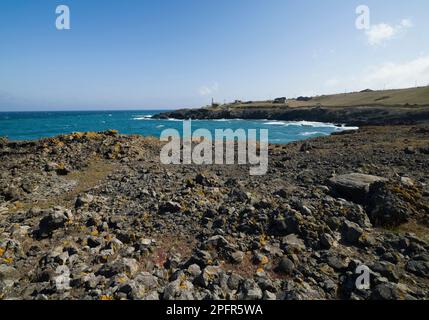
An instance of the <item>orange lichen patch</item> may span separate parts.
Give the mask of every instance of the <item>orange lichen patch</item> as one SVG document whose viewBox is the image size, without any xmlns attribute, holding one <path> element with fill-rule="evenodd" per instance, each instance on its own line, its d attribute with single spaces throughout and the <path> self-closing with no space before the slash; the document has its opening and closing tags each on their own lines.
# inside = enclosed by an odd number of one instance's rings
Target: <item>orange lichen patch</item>
<svg viewBox="0 0 429 320">
<path fill-rule="evenodd" d="M 2 257 L 5 252 L 5 249 L 4 248 L 0 248 L 0 257 Z"/>
<path fill-rule="evenodd" d="M 118 130 L 110 129 L 104 132 L 107 136 L 108 135 L 114 136 L 118 134 L 119 132 Z"/>
<path fill-rule="evenodd" d="M 64 142 L 60 140 L 60 137 L 55 137 L 53 138 L 49 138 L 45 140 L 48 142 L 48 143 L 45 143 L 43 145 L 44 148 L 48 148 L 48 144 L 49 143 L 51 145 L 55 145 L 57 147 L 61 148 L 65 146 Z"/>
<path fill-rule="evenodd" d="M 91 139 L 100 137 L 100 134 L 99 134 L 95 132 L 85 132 L 87 133 L 83 133 L 77 134 L 77 136 L 82 138 L 83 137 Z"/>
<path fill-rule="evenodd" d="M 14 205 L 14 209 L 18 210 L 23 208 L 24 206 L 22 202 L 18 201 L 17 201 L 12 205 Z"/>
<path fill-rule="evenodd" d="M 64 142 L 60 141 L 59 143 L 58 141 L 57 147 L 61 148 L 65 146 Z"/>
<path fill-rule="evenodd" d="M 52 143 L 58 145 L 57 142 L 60 142 L 59 138 L 62 141 L 66 141 L 86 139 L 88 140 L 95 139 L 99 139 L 104 137 L 107 135 L 113 136 L 119 133 L 115 130 L 108 130 L 110 131 L 102 132 L 75 132 L 71 134 L 64 135 L 57 138 L 51 138 L 46 140 L 50 143 Z"/>
<path fill-rule="evenodd" d="M 100 300 L 105 301 L 111 301 L 115 299 L 111 296 L 107 295 L 102 295 L 100 298 Z"/>
</svg>

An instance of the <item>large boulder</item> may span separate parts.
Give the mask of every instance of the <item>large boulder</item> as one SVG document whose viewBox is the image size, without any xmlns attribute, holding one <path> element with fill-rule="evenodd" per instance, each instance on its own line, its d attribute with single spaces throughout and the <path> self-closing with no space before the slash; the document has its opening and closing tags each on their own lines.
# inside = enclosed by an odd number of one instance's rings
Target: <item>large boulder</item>
<svg viewBox="0 0 429 320">
<path fill-rule="evenodd" d="M 182 210 L 182 206 L 178 203 L 173 201 L 168 201 L 160 204 L 159 208 L 159 212 L 160 214 L 173 213 L 177 213 L 181 211 Z"/>
<path fill-rule="evenodd" d="M 193 284 L 186 280 L 178 279 L 166 285 L 163 295 L 163 299 L 166 300 L 193 300 L 195 299 L 193 294 L 194 288 Z"/>
<path fill-rule="evenodd" d="M 70 210 L 60 207 L 55 207 L 49 211 L 47 215 L 40 220 L 39 224 L 38 229 L 35 230 L 35 236 L 40 238 L 44 238 L 51 237 L 53 232 L 58 229 L 64 228 L 67 222 L 73 219 L 73 216 Z"/>
<path fill-rule="evenodd" d="M 409 261 L 406 267 L 407 271 L 408 271 L 418 276 L 423 277 L 427 277 L 429 273 L 429 262 L 427 261 L 420 261 L 413 260 Z"/>
<path fill-rule="evenodd" d="M 195 284 L 205 288 L 209 288 L 214 285 L 219 285 L 223 272 L 223 270 L 218 266 L 207 266 L 195 280 Z"/>
<path fill-rule="evenodd" d="M 304 251 L 306 248 L 304 241 L 294 234 L 290 234 L 282 239 L 282 244 L 284 247 L 285 251 L 292 253 L 298 253 Z"/>
<path fill-rule="evenodd" d="M 295 266 L 293 262 L 286 256 L 283 256 L 279 263 L 278 267 L 277 268 L 278 271 L 287 275 L 291 275 L 294 271 L 295 270 Z"/>
<path fill-rule="evenodd" d="M 238 299 L 241 300 L 258 300 L 262 299 L 263 295 L 262 291 L 256 282 L 252 279 L 247 279 L 243 281 L 239 287 L 238 294 Z"/>
<path fill-rule="evenodd" d="M 358 203 L 364 203 L 367 196 L 370 188 L 374 183 L 379 182 L 387 181 L 387 179 L 381 177 L 370 175 L 358 173 L 352 173 L 348 174 L 336 176 L 329 179 L 329 184 L 332 188 L 333 192 L 346 199 Z"/>
<path fill-rule="evenodd" d="M 395 227 L 407 222 L 411 215 L 424 212 L 429 213 L 429 208 L 427 204 L 423 202 L 421 194 L 417 188 L 412 187 L 408 187 L 391 182 L 377 182 L 371 186 L 366 202 L 366 211 L 373 225 L 378 226 L 386 226 Z"/>
<path fill-rule="evenodd" d="M 133 276 L 137 274 L 139 270 L 139 263 L 135 259 L 131 258 L 123 258 L 115 261 L 104 264 L 97 272 L 96 275 L 100 275 L 105 277 L 110 278 L 116 275 L 125 273 L 131 276 Z"/>
<path fill-rule="evenodd" d="M 0 195 L 2 195 L 6 201 L 16 201 L 21 199 L 22 195 L 22 194 L 21 190 L 17 187 L 13 185 L 11 185 L 2 191 L 0 191 Z"/>
<path fill-rule="evenodd" d="M 363 234 L 363 230 L 359 226 L 359 225 L 350 221 L 346 220 L 343 225 L 342 228 L 342 237 L 345 242 L 354 245 L 358 243 L 360 238 Z"/>
</svg>

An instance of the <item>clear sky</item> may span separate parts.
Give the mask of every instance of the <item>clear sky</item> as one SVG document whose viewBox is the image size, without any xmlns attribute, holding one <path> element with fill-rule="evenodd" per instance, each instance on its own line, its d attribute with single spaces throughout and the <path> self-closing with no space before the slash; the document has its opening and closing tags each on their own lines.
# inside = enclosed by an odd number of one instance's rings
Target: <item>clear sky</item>
<svg viewBox="0 0 429 320">
<path fill-rule="evenodd" d="M 370 88 L 375 89 L 405 87 L 429 84 L 429 0 L 394 1 L 372 0 L 161 0 L 60 0 L 0 0 L 0 110 L 129 109 L 135 108 L 144 109 L 194 107 L 208 104 L 213 96 L 219 102 L 237 99 L 252 100 L 340 92 Z M 71 29 L 59 31 L 55 26 L 57 4 L 70 6 Z M 369 6 L 371 22 L 370 29 L 358 30 L 355 25 L 357 5 Z"/>
</svg>

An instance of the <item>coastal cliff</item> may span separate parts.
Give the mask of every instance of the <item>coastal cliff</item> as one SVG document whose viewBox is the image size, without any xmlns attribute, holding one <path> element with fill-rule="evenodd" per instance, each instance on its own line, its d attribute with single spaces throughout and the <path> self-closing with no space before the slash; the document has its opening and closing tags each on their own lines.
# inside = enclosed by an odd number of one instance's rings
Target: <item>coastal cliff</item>
<svg viewBox="0 0 429 320">
<path fill-rule="evenodd" d="M 375 91 L 367 89 L 360 92 L 312 97 L 299 97 L 295 99 L 278 98 L 273 100 L 261 101 L 236 101 L 232 103 L 220 105 L 215 104 L 209 107 L 194 109 L 184 109 L 158 114 L 155 118 L 163 119 L 167 118 L 186 119 L 260 119 L 290 121 L 304 121 L 327 122 L 337 124 L 345 124 L 353 126 L 409 124 L 429 121 L 429 87 L 420 87 L 407 89 Z"/>
<path fill-rule="evenodd" d="M 185 109 L 162 113 L 154 116 L 154 118 L 161 119 L 173 118 L 178 119 L 258 119 L 290 121 L 303 121 L 301 120 L 320 122 L 325 122 L 337 124 L 345 124 L 353 126 L 372 125 L 385 125 L 408 124 L 423 122 L 429 120 L 429 107 L 391 107 L 377 106 L 345 107 L 322 107 L 278 108 L 272 107 L 236 108 L 227 106 L 223 108 L 213 108 Z"/>
</svg>

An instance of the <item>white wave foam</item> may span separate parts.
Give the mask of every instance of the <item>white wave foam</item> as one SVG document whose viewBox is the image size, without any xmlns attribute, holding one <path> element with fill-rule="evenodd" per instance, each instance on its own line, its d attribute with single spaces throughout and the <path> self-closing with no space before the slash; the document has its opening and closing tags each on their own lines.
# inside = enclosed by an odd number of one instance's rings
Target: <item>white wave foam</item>
<svg viewBox="0 0 429 320">
<path fill-rule="evenodd" d="M 288 126 L 297 126 L 308 127 L 321 128 L 323 127 L 336 128 L 337 126 L 331 123 L 316 122 L 306 121 L 297 121 L 295 122 L 289 122 L 285 125 Z"/>
<path fill-rule="evenodd" d="M 212 121 L 221 122 L 225 122 L 240 121 L 244 121 L 244 119 L 235 118 L 233 119 L 215 119 L 210 121 Z M 194 121 L 198 121 L 196 120 L 191 120 Z M 211 120 L 207 120 L 209 121 Z"/>
<path fill-rule="evenodd" d="M 263 124 L 268 125 L 285 125 L 289 124 L 287 122 L 277 121 L 269 121 L 271 122 L 266 122 Z"/>
<path fill-rule="evenodd" d="M 359 130 L 359 127 L 348 127 L 344 125 L 340 126 L 342 127 L 337 127 L 338 129 L 336 130 L 343 131 L 348 131 Z"/>
<path fill-rule="evenodd" d="M 133 120 L 151 120 L 153 116 L 151 115 L 142 115 L 140 116 L 141 115 L 134 117 Z"/>
<path fill-rule="evenodd" d="M 331 127 L 333 128 L 338 127 L 333 124 L 329 123 L 316 122 L 306 121 L 271 121 L 263 123 L 266 125 L 272 125 L 287 126 L 292 126 L 311 127 L 316 127 L 314 128 L 320 127 L 318 128 L 325 127 Z"/>
<path fill-rule="evenodd" d="M 352 130 L 357 130 L 360 128 L 356 127 L 348 127 L 344 125 L 340 126 L 338 126 L 332 123 L 315 122 L 311 121 L 287 121 L 289 122 L 283 121 L 269 121 L 271 122 L 266 122 L 263 124 L 268 125 L 272 125 L 287 126 L 285 127 L 292 126 L 308 127 L 317 128 L 332 128 L 339 131 Z"/>
<path fill-rule="evenodd" d="M 318 131 L 314 131 L 312 132 L 304 132 L 299 134 L 299 135 L 304 136 L 321 135 L 319 134 L 323 135 L 327 135 L 326 136 L 330 134 L 327 133 Z"/>
</svg>

